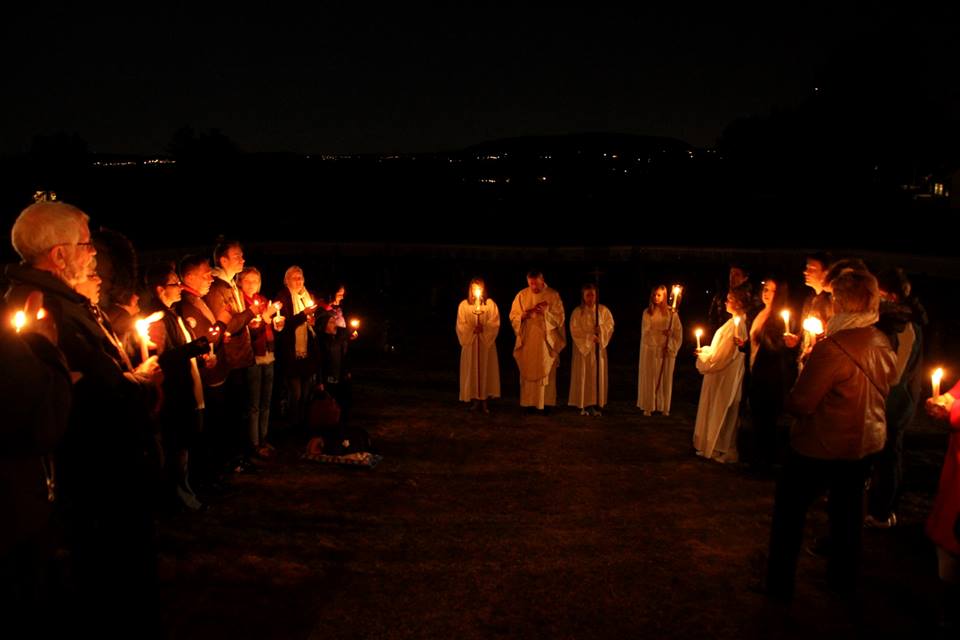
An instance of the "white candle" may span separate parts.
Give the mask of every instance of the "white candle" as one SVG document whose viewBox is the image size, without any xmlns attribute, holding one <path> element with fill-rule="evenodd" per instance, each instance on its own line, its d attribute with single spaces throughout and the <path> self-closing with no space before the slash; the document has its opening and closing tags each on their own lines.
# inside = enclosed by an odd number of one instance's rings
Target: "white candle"
<svg viewBox="0 0 960 640">
<path fill-rule="evenodd" d="M 701 343 L 700 339 L 703 334 L 703 330 L 699 328 L 695 330 L 695 334 L 697 343 L 697 350 L 701 350 Z"/>
<path fill-rule="evenodd" d="M 672 292 L 673 293 L 672 310 L 676 310 L 678 302 L 682 288 L 678 285 L 674 285 Z"/>
<path fill-rule="evenodd" d="M 135 328 L 140 338 L 142 362 L 145 362 L 149 357 L 149 326 L 163 317 L 163 312 L 158 311 L 143 319 L 135 321 Z"/>
<path fill-rule="evenodd" d="M 781 316 L 783 319 L 785 327 L 785 334 L 790 334 L 790 310 L 785 309 L 781 312 Z"/>
<path fill-rule="evenodd" d="M 940 397 L 940 387 L 942 378 L 944 373 L 942 368 L 937 368 L 932 375 L 932 380 L 933 396 L 934 400 Z"/>
</svg>

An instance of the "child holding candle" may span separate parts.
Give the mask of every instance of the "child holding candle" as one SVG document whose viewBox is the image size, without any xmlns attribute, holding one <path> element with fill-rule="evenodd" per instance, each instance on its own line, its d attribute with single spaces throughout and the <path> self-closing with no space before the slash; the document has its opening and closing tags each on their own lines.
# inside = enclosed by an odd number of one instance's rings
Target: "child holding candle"
<svg viewBox="0 0 960 640">
<path fill-rule="evenodd" d="M 651 416 L 653 411 L 661 411 L 665 416 L 669 414 L 672 397 L 672 386 L 676 356 L 682 341 L 682 325 L 678 314 L 674 308 L 667 306 L 667 287 L 661 284 L 651 290 L 648 308 L 642 313 L 642 322 L 637 407 L 641 409 L 645 416 Z"/>
<path fill-rule="evenodd" d="M 738 458 L 736 443 L 744 369 L 744 356 L 738 348 L 738 344 L 743 342 L 743 326 L 738 327 L 731 316 L 715 333 L 710 345 L 703 346 L 697 353 L 697 369 L 704 377 L 698 408 L 693 441 L 697 455 L 723 463 L 736 462 Z M 727 313 L 733 315 L 743 315 L 748 304 L 749 294 L 739 290 L 728 292 L 726 305 Z"/>
<path fill-rule="evenodd" d="M 473 278 L 468 287 L 468 297 L 461 302 L 458 308 L 456 324 L 456 333 L 461 346 L 460 369 L 460 389 L 459 398 L 461 402 L 469 402 L 470 411 L 481 407 L 484 414 L 489 412 L 487 399 L 500 397 L 500 384 L 499 367 L 495 342 L 498 335 L 500 324 L 499 312 L 496 303 L 486 295 L 485 282 L 480 278 Z"/>
</svg>

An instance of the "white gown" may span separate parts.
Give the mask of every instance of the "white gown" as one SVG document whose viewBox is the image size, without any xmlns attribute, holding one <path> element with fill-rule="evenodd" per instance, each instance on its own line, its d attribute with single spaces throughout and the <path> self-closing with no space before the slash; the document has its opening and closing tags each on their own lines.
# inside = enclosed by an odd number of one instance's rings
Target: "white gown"
<svg viewBox="0 0 960 640">
<path fill-rule="evenodd" d="M 588 406 L 606 406 L 608 393 L 608 377 L 607 346 L 614 332 L 614 320 L 608 308 L 601 304 L 599 308 L 600 340 L 600 401 L 597 400 L 597 389 L 596 344 L 592 339 L 596 322 L 596 310 L 582 305 L 572 311 L 570 322 L 570 333 L 574 347 L 572 361 L 569 404 L 582 409 Z"/>
<path fill-rule="evenodd" d="M 704 377 L 698 407 L 693 443 L 698 455 L 722 462 L 736 462 L 738 458 L 736 443 L 740 403 L 745 365 L 745 358 L 734 341 L 735 330 L 741 339 L 746 337 L 745 327 L 736 328 L 731 317 L 714 335 L 711 344 L 702 348 L 695 364 Z"/>
<path fill-rule="evenodd" d="M 499 331 L 500 321 L 498 308 L 493 300 L 487 299 L 480 307 L 480 314 L 475 313 L 477 308 L 464 299 L 459 305 L 456 326 L 456 332 L 461 346 L 460 371 L 460 401 L 483 400 L 500 397 L 500 381 L 498 360 L 495 342 Z M 479 335 L 475 331 L 478 321 L 484 330 Z"/>
<path fill-rule="evenodd" d="M 637 407 L 647 412 L 658 411 L 669 414 L 672 397 L 672 385 L 676 356 L 682 341 L 682 328 L 679 315 L 668 308 L 667 314 L 656 313 L 652 316 L 645 310 L 642 315 L 642 330 L 640 351 Z M 663 332 L 669 329 L 670 333 L 669 339 Z"/>
</svg>

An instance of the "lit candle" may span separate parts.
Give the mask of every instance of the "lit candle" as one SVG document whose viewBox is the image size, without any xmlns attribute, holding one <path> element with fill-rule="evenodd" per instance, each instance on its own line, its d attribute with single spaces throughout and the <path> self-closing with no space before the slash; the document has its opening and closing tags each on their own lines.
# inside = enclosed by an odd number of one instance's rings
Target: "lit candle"
<svg viewBox="0 0 960 640">
<path fill-rule="evenodd" d="M 475 299 L 475 313 L 480 314 L 481 299 L 483 291 L 482 287 L 477 284 L 473 286 L 473 295 Z"/>
<path fill-rule="evenodd" d="M 935 400 L 940 397 L 940 387 L 942 378 L 944 373 L 942 368 L 938 368 L 933 372 L 932 377 L 933 399 Z"/>
<path fill-rule="evenodd" d="M 809 316 L 803 320 L 802 326 L 804 330 L 814 336 L 820 336 L 824 331 L 822 321 L 818 318 L 811 316 Z"/>
<path fill-rule="evenodd" d="M 695 329 L 695 333 L 697 344 L 697 350 L 701 350 L 701 343 L 700 339 L 703 334 L 703 330 L 699 328 Z"/>
<path fill-rule="evenodd" d="M 207 330 L 210 336 L 209 340 L 210 344 L 210 356 L 215 356 L 215 344 L 220 334 L 220 329 L 219 325 L 213 325 Z"/>
<path fill-rule="evenodd" d="M 790 334 L 790 310 L 784 309 L 780 314 L 783 319 L 785 327 L 785 334 Z"/>
<path fill-rule="evenodd" d="M 135 323 L 136 330 L 140 338 L 142 362 L 145 362 L 149 357 L 149 326 L 163 317 L 163 312 L 159 311 L 143 319 L 137 320 Z"/>
<path fill-rule="evenodd" d="M 283 316 L 281 314 L 282 303 L 278 301 L 273 304 L 276 310 L 276 315 L 274 316 L 278 319 L 282 319 Z"/>
<path fill-rule="evenodd" d="M 350 326 L 354 329 L 358 329 L 360 325 L 360 321 L 357 319 L 352 319 L 350 322 Z"/>
<path fill-rule="evenodd" d="M 672 307 L 673 310 L 676 310 L 678 302 L 682 289 L 681 285 L 674 285 L 672 289 L 673 296 Z"/>
<path fill-rule="evenodd" d="M 735 327 L 735 335 L 739 337 L 739 328 L 741 321 L 741 320 L 740 316 L 735 315 L 733 318 Z"/>
<path fill-rule="evenodd" d="M 13 318 L 12 323 L 15 328 L 16 333 L 20 333 L 26 323 L 26 315 L 24 311 L 20 310 L 15 313 Z"/>
</svg>

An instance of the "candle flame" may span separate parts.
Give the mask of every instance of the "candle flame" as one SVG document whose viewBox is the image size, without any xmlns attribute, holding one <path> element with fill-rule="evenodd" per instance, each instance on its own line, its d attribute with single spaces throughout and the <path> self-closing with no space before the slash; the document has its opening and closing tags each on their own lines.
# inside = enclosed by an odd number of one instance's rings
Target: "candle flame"
<svg viewBox="0 0 960 640">
<path fill-rule="evenodd" d="M 734 316 L 734 321 L 735 327 L 739 327 L 741 320 L 742 319 L 738 316 Z"/>
<path fill-rule="evenodd" d="M 14 327 L 18 334 L 26 324 L 26 315 L 22 310 L 15 313 L 12 322 Z"/>
<path fill-rule="evenodd" d="M 47 316 L 45 309 L 41 308 L 37 311 L 36 320 L 41 320 Z"/>
<path fill-rule="evenodd" d="M 932 376 L 933 383 L 936 385 L 940 383 L 944 374 L 943 368 L 937 368 L 934 372 Z"/>
<path fill-rule="evenodd" d="M 149 326 L 161 319 L 164 315 L 162 311 L 158 311 L 142 319 L 137 320 L 135 323 L 136 330 L 139 335 L 144 338 L 148 337 Z"/>
<path fill-rule="evenodd" d="M 821 335 L 824 331 L 823 323 L 820 319 L 812 316 L 809 316 L 803 320 L 803 329 L 808 332 L 814 335 Z"/>
<path fill-rule="evenodd" d="M 702 337 L 703 333 L 703 330 L 699 328 L 695 330 L 695 336 L 698 338 Z"/>
<path fill-rule="evenodd" d="M 360 328 L 359 327 L 361 322 L 357 319 L 352 319 L 350 322 L 350 326 L 354 329 Z"/>
</svg>

